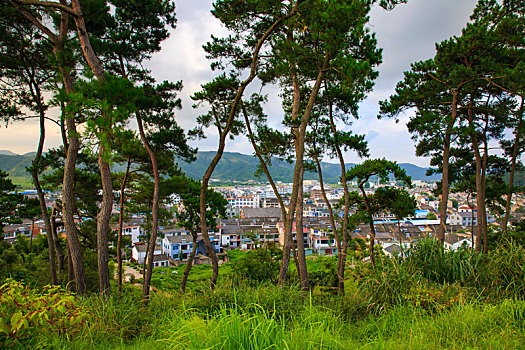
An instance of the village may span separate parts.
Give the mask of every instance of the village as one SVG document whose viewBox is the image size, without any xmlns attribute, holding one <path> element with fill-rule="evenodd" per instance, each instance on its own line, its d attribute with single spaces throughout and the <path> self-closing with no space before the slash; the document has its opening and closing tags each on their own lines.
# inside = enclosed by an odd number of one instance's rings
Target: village
<svg viewBox="0 0 525 350">
<path fill-rule="evenodd" d="M 209 228 L 210 239 L 220 263 L 229 261 L 227 251 L 234 249 L 250 250 L 269 244 L 282 248 L 284 242 L 284 224 L 279 203 L 269 185 L 237 185 L 225 187 L 215 187 L 214 190 L 222 194 L 227 201 L 227 217 L 219 219 L 217 227 Z M 374 215 L 375 243 L 387 256 L 399 255 L 424 238 L 436 238 L 440 223 L 438 211 L 440 200 L 431 195 L 434 182 L 414 181 L 414 187 L 407 190 L 417 202 L 417 209 L 414 216 L 398 219 L 387 211 Z M 303 206 L 303 234 L 306 255 L 338 255 L 329 218 L 329 213 L 318 181 L 305 179 L 303 190 L 305 194 Z M 160 226 L 153 259 L 155 267 L 177 266 L 186 262 L 193 248 L 193 240 L 189 231 L 177 225 L 176 213 L 184 210 L 184 205 L 178 195 L 173 195 L 166 207 L 174 216 L 166 225 Z M 445 239 L 444 244 L 446 249 L 455 251 L 462 246 L 471 247 L 475 246 L 476 208 L 465 193 L 453 193 L 449 199 Z M 147 236 L 148 224 L 145 214 L 135 214 L 123 224 L 123 235 L 128 243 L 123 253 L 124 259 L 142 265 L 147 257 Z M 4 227 L 3 239 L 12 244 L 21 236 L 30 238 L 47 234 L 43 220 L 32 221 L 24 220 L 23 224 L 9 224 Z M 58 234 L 65 238 L 65 231 L 60 221 L 60 210 L 56 208 L 61 193 L 46 193 L 46 202 Z M 512 201 L 510 222 L 522 219 L 525 215 L 523 195 L 517 194 Z M 199 232 L 194 265 L 211 264 L 204 242 Z M 336 207 L 345 193 L 339 185 L 326 187 L 326 195 L 332 207 Z M 359 224 L 351 232 L 351 239 L 369 240 L 371 232 L 369 225 Z M 278 190 L 285 202 L 292 190 L 291 184 L 278 183 Z M 394 181 L 387 184 L 372 181 L 367 184 L 367 193 L 372 193 L 380 187 L 397 185 Z M 500 225 L 498 216 L 487 211 L 487 224 Z M 119 210 L 117 204 L 113 209 L 113 217 L 118 216 Z M 296 227 L 294 222 L 293 237 L 296 244 Z M 28 190 L 25 195 L 30 197 L 36 194 Z M 118 225 L 114 223 L 112 228 L 115 232 Z M 116 243 L 110 242 L 110 248 L 114 248 Z M 336 212 L 339 217 L 343 215 L 342 211 Z"/>
</svg>

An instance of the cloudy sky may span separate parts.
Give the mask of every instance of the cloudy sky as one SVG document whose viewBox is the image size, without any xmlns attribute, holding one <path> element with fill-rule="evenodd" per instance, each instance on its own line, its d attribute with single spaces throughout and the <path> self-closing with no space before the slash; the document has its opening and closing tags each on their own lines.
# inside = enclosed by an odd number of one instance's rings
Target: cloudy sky
<svg viewBox="0 0 525 350">
<path fill-rule="evenodd" d="M 389 13 L 378 7 L 372 10 L 370 28 L 376 33 L 379 46 L 383 48 L 383 64 L 379 67 L 380 75 L 376 82 L 374 92 L 361 104 L 360 113 L 361 117 L 351 127 L 355 133 L 365 134 L 371 151 L 371 157 L 383 157 L 400 162 L 408 162 L 428 167 L 428 159 L 414 157 L 414 145 L 405 127 L 406 116 L 398 124 L 390 120 L 377 121 L 378 101 L 388 98 L 392 94 L 397 82 L 403 78 L 403 72 L 409 68 L 411 62 L 431 58 L 434 54 L 434 44 L 459 33 L 467 21 L 475 5 L 476 0 L 409 0 L 407 4 L 399 6 Z M 182 94 L 183 108 L 178 114 L 179 123 L 186 129 L 192 128 L 198 111 L 192 109 L 191 94 L 199 89 L 200 84 L 207 82 L 213 77 L 201 46 L 209 39 L 211 34 L 220 35 L 225 33 L 219 22 L 210 15 L 212 0 L 176 0 L 178 25 L 169 38 L 163 43 L 161 52 L 157 53 L 147 65 L 158 80 L 182 80 L 184 84 Z M 22 123 L 10 125 L 8 128 L 0 127 L 0 150 L 7 149 L 20 154 L 36 150 L 38 134 L 37 122 L 27 121 Z M 270 117 L 270 124 L 277 127 L 281 116 L 280 101 L 275 90 L 270 90 L 266 112 Z M 48 123 L 47 130 L 46 148 L 60 146 L 59 129 Z M 240 138 L 228 143 L 227 151 L 251 153 L 251 147 L 246 139 Z M 216 147 L 217 141 L 216 133 L 211 130 L 208 138 L 193 143 L 201 150 L 211 150 Z M 347 162 L 359 162 L 358 158 L 349 152 L 346 156 Z"/>
</svg>

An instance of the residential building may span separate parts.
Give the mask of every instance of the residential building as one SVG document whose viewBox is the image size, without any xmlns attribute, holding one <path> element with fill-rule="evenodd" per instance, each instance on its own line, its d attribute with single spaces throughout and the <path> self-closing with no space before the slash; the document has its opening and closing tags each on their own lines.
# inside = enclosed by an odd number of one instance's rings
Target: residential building
<svg viewBox="0 0 525 350">
<path fill-rule="evenodd" d="M 139 264 L 143 264 L 146 256 L 147 246 L 147 242 L 142 242 L 144 243 L 138 243 L 133 246 L 132 251 L 132 260 L 139 263 Z M 162 250 L 160 245 L 156 245 L 154 249 L 154 255 L 161 254 L 162 254 Z"/>
</svg>

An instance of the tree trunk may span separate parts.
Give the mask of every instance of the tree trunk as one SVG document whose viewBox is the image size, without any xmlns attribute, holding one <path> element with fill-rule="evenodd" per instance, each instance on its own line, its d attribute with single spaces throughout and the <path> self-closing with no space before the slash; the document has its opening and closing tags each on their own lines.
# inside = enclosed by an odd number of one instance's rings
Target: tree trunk
<svg viewBox="0 0 525 350">
<path fill-rule="evenodd" d="M 219 272 L 218 265 L 218 260 L 210 240 L 207 230 L 206 217 L 205 219 L 206 209 L 206 193 L 211 176 L 214 170 L 221 158 L 225 147 L 225 141 L 231 129 L 234 120 L 237 114 L 237 110 L 241 101 L 244 92 L 247 86 L 252 82 L 256 75 L 257 65 L 261 48 L 264 43 L 274 30 L 280 26 L 283 21 L 295 15 L 298 5 L 297 3 L 292 10 L 286 15 L 277 19 L 260 38 L 255 48 L 250 69 L 250 73 L 246 80 L 242 82 L 237 90 L 236 95 L 232 103 L 226 125 L 220 133 L 218 149 L 216 154 L 209 165 L 202 179 L 200 195 L 200 207 L 201 231 L 205 245 L 212 263 L 212 274 L 210 282 L 210 287 L 213 292 L 217 282 Z"/>
<path fill-rule="evenodd" d="M 140 135 L 143 143 L 148 152 L 152 163 L 154 182 L 154 187 L 152 209 L 152 229 L 150 235 L 150 241 L 148 255 L 149 253 L 149 259 L 147 262 L 147 270 L 145 276 L 143 287 L 143 301 L 144 305 L 148 305 L 151 279 L 153 270 L 154 260 L 154 253 L 156 242 L 159 223 L 158 222 L 158 210 L 160 194 L 160 181 L 158 165 L 156 156 L 146 137 L 141 117 L 137 114 L 137 119 Z"/>
<path fill-rule="evenodd" d="M 468 112 L 469 125 L 471 129 L 471 141 L 475 156 L 476 176 L 476 190 L 477 194 L 476 199 L 477 205 L 476 216 L 477 220 L 476 227 L 476 235 L 477 239 L 476 246 L 476 251 L 481 251 L 483 246 L 482 242 L 484 241 L 483 236 L 483 214 L 484 208 L 483 183 L 483 179 L 482 160 L 479 147 L 479 140 L 477 136 L 477 131 L 475 127 L 474 120 L 474 113 L 473 111 L 472 100 L 469 105 Z"/>
<path fill-rule="evenodd" d="M 113 194 L 111 172 L 109 164 L 106 160 L 106 150 L 104 144 L 105 140 L 102 139 L 99 148 L 98 161 L 101 175 L 103 195 L 102 206 L 97 217 L 97 234 L 98 260 L 100 283 L 100 292 L 104 295 L 109 296 L 110 291 L 108 261 L 109 259 L 107 239 L 113 204 Z M 82 51 L 87 63 L 96 77 L 100 82 L 104 82 L 106 79 L 103 68 L 91 45 L 88 33 L 85 24 L 79 0 L 71 0 L 71 7 L 77 14 L 74 18 Z M 111 126 L 101 128 L 101 133 L 102 137 L 108 138 L 110 133 Z M 111 125 L 111 121 L 104 111 L 102 111 L 103 118 Z"/>
<path fill-rule="evenodd" d="M 303 228 L 303 174 L 300 175 L 299 182 L 299 191 L 297 200 L 296 211 L 296 230 L 297 252 L 297 264 L 300 279 L 301 283 L 301 288 L 304 292 L 309 290 L 309 284 L 305 252 L 305 248 Z M 304 173 L 304 167 L 301 168 L 301 173 Z"/>
<path fill-rule="evenodd" d="M 512 155 L 511 160 L 511 168 L 509 176 L 509 189 L 507 195 L 506 201 L 505 214 L 503 224 L 503 233 L 506 235 L 508 232 L 508 225 L 511 209 L 511 203 L 513 192 L 514 181 L 515 173 L 517 165 L 517 159 L 519 148 L 518 137 L 516 137 Z"/>
<path fill-rule="evenodd" d="M 297 203 L 299 190 L 299 186 L 302 180 L 302 170 L 304 163 L 304 142 L 307 128 L 310 118 L 311 113 L 321 85 L 325 70 L 328 65 L 329 59 L 329 54 L 326 54 L 322 66 L 320 67 L 307 104 L 304 112 L 298 132 L 296 132 L 297 136 L 295 140 L 296 158 L 296 162 L 294 170 L 293 184 L 289 210 L 287 220 L 285 227 L 285 235 L 288 234 L 291 236 L 293 221 L 293 217 Z M 285 283 L 289 262 L 289 254 L 284 249 L 281 265 L 278 282 L 282 287 Z"/>
<path fill-rule="evenodd" d="M 180 289 L 182 293 L 185 293 L 187 281 L 189 276 L 190 271 L 192 267 L 193 261 L 196 253 L 197 247 L 197 232 L 193 230 L 189 232 L 191 232 L 193 244 L 192 250 L 188 259 L 185 270 L 183 274 L 181 282 Z"/>
<path fill-rule="evenodd" d="M 64 263 L 65 263 L 64 256 L 62 252 L 62 248 L 60 244 L 60 240 L 58 236 L 56 218 L 58 210 L 58 204 L 56 200 L 52 207 L 51 224 L 53 240 L 54 244 L 54 248 L 58 265 L 57 275 L 59 275 L 63 269 Z M 62 209 L 60 206 L 60 213 L 62 213 Z M 63 227 L 63 220 L 62 225 Z"/>
<path fill-rule="evenodd" d="M 97 248 L 98 258 L 99 280 L 100 293 L 108 298 L 110 294 L 109 260 L 108 243 L 109 221 L 110 221 L 113 207 L 113 193 L 111 173 L 109 163 L 104 159 L 105 155 L 105 147 L 101 144 L 99 145 L 98 162 L 101 176 L 103 195 L 101 208 L 97 216 Z"/>
<path fill-rule="evenodd" d="M 455 122 L 457 118 L 458 96 L 458 92 L 453 92 L 452 94 L 451 119 L 447 126 L 445 134 L 443 154 L 442 188 L 440 214 L 440 225 L 438 231 L 438 239 L 441 245 L 444 244 L 446 225 L 447 210 L 449 191 L 449 162 L 450 152 L 451 136 Z"/>
<path fill-rule="evenodd" d="M 68 143 L 64 168 L 62 208 L 64 226 L 66 230 L 68 250 L 71 264 L 75 276 L 76 292 L 81 295 L 85 293 L 85 274 L 80 243 L 78 237 L 78 231 L 76 226 L 74 217 L 76 202 L 74 191 L 76 159 L 80 148 L 80 143 L 75 123 L 74 116 L 66 115 L 66 124 Z M 61 15 L 60 34 L 54 46 L 54 53 L 59 65 L 59 69 L 62 75 L 64 87 L 67 95 L 71 95 L 74 91 L 73 86 L 73 81 L 68 69 L 62 64 L 62 57 L 64 53 L 64 41 L 67 36 L 68 24 L 68 15 L 62 10 Z"/>
<path fill-rule="evenodd" d="M 506 235 L 508 231 L 508 225 L 511 208 L 511 201 L 513 193 L 514 180 L 515 170 L 516 172 L 518 154 L 520 154 L 520 149 L 523 125 L 523 117 L 524 99 L 522 96 L 520 107 L 518 111 L 519 116 L 519 120 L 515 134 L 513 149 L 511 159 L 511 168 L 509 176 L 509 189 L 507 194 L 506 203 L 505 214 L 503 224 L 503 233 Z"/>
<path fill-rule="evenodd" d="M 120 199 L 119 206 L 120 204 L 119 217 L 119 224 L 117 242 L 117 251 L 118 273 L 118 293 L 120 294 L 122 287 L 123 274 L 122 271 L 122 237 L 124 214 L 124 204 L 125 190 L 128 177 L 130 169 L 131 161 L 131 157 L 128 157 L 127 166 L 120 190 Z"/>
<path fill-rule="evenodd" d="M 68 280 L 67 286 L 68 284 L 68 289 L 70 289 L 70 285 L 75 279 L 75 274 L 74 265 L 69 245 L 66 245 L 67 249 L 68 269 Z"/>
<path fill-rule="evenodd" d="M 473 223 L 474 217 L 474 212 L 469 200 L 470 196 L 470 193 L 467 193 L 467 199 L 466 197 L 467 204 L 469 207 L 471 211 L 471 233 L 472 249 L 474 249 L 474 221 Z"/>
<path fill-rule="evenodd" d="M 330 102 L 329 113 L 329 118 L 331 129 L 334 135 L 335 142 L 334 145 L 338 158 L 341 170 L 341 180 L 344 192 L 344 201 L 345 205 L 344 210 L 344 218 L 342 226 L 342 250 L 338 254 L 338 267 L 339 271 L 338 273 L 342 278 L 339 282 L 339 289 L 342 295 L 344 295 L 344 278 L 348 245 L 348 220 L 350 203 L 349 200 L 349 192 L 346 177 L 346 168 L 343 155 L 339 143 L 336 126 L 333 115 L 333 107 Z"/>
<path fill-rule="evenodd" d="M 369 202 L 365 191 L 363 185 L 365 184 L 360 184 L 359 187 L 363 196 L 364 203 L 369 216 L 369 225 L 371 232 L 370 236 L 369 253 L 370 259 L 373 266 L 375 267 L 375 257 L 374 252 L 375 238 L 376 234 L 374 225 L 373 220 L 373 216 Z"/>
<path fill-rule="evenodd" d="M 340 294 L 344 296 L 345 292 L 344 285 L 344 268 L 342 269 L 340 268 L 342 259 L 341 243 L 334 217 L 333 209 L 327 197 L 324 185 L 322 170 L 318 157 L 314 155 L 314 160 L 316 164 L 318 173 L 321 190 L 322 195 L 327 207 L 329 214 L 330 223 L 334 234 L 334 238 L 336 243 L 336 247 L 338 254 L 338 261 L 337 268 L 336 272 L 338 277 L 338 289 Z M 343 219 L 346 220 L 346 218 Z"/>
<path fill-rule="evenodd" d="M 242 103 L 242 108 L 247 129 L 249 138 L 256 155 L 267 178 L 278 201 L 280 206 L 282 219 L 285 227 L 287 222 L 287 214 L 285 205 L 272 177 L 265 160 L 260 151 L 257 145 L 251 128 L 251 124 L 247 113 L 244 105 Z M 283 252 L 287 250 L 289 252 L 291 248 L 291 244 L 290 241 L 291 237 L 285 234 L 284 238 L 285 242 L 283 249 Z M 294 254 L 294 258 L 296 266 L 298 265 L 296 254 Z"/>
<path fill-rule="evenodd" d="M 31 78 L 31 84 L 34 86 L 31 89 L 31 94 L 37 105 L 39 114 L 40 134 L 36 155 L 32 163 L 31 173 L 39 201 L 42 215 L 46 229 L 46 234 L 48 245 L 49 264 L 52 284 L 56 285 L 58 282 L 54 258 L 55 252 L 51 225 L 43 191 L 41 187 L 38 175 L 39 171 L 40 160 L 42 155 L 45 138 L 45 111 L 42 102 L 40 87 Z M 31 235 L 31 247 L 33 237 Z"/>
<path fill-rule="evenodd" d="M 482 216 L 483 222 L 482 220 L 483 240 L 483 253 L 486 254 L 488 253 L 488 225 L 487 220 L 486 197 L 486 174 L 488 159 L 488 151 L 489 149 L 487 136 L 488 120 L 487 121 L 484 134 L 484 153 L 482 163 L 482 167 L 481 180 L 482 184 L 481 188 L 482 192 L 482 197 L 483 201 L 481 211 L 482 209 Z"/>
</svg>

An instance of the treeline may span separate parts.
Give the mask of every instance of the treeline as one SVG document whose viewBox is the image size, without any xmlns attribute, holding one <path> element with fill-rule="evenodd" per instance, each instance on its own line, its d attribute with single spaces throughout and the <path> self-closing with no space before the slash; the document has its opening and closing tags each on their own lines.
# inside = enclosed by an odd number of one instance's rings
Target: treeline
<svg viewBox="0 0 525 350">
<path fill-rule="evenodd" d="M 375 232 L 372 215 L 387 208 L 400 219 L 415 209 L 414 200 L 403 190 L 389 187 L 370 195 L 364 187 L 370 177 L 391 178 L 409 187 L 412 181 L 396 163 L 382 159 L 369 159 L 351 169 L 346 169 L 343 151 L 354 150 L 361 158 L 370 155 L 364 136 L 346 131 L 358 114 L 358 105 L 372 89 L 383 57 L 368 23 L 371 8 L 376 4 L 389 11 L 405 0 L 313 0 L 265 1 L 215 0 L 212 13 L 230 33 L 225 38 L 214 37 L 203 47 L 217 76 L 192 96 L 196 106 L 206 109 L 187 134 L 177 124 L 174 112 L 182 106 L 177 96 L 183 82 L 157 82 L 143 65 L 160 47 L 176 24 L 174 3 L 165 0 L 129 1 L 78 0 L 42 1 L 16 0 L 0 5 L 2 94 L 0 105 L 3 120 L 8 123 L 36 116 L 40 122 L 40 141 L 30 170 L 38 193 L 48 240 L 51 281 L 55 284 L 63 269 L 61 251 L 66 251 L 69 281 L 74 281 L 76 293 L 86 293 L 83 253 L 86 249 L 96 250 L 100 293 L 110 295 L 108 238 L 115 191 L 120 191 L 120 225 L 117 254 L 122 251 L 121 226 L 126 211 L 146 213 L 148 225 L 148 256 L 153 257 L 163 203 L 171 193 L 188 194 L 186 223 L 193 235 L 201 233 L 212 264 L 211 290 L 218 284 L 219 264 L 208 233 L 219 210 L 208 187 L 228 139 L 246 134 L 260 163 L 259 172 L 267 177 L 279 202 L 285 226 L 283 252 L 277 283 L 286 286 L 290 260 L 295 262 L 303 291 L 310 287 L 302 228 L 302 215 L 304 170 L 315 169 L 323 185 L 321 159 L 328 157 L 338 160 L 344 195 L 339 206 L 341 220 L 325 196 L 338 255 L 337 269 L 339 293 L 344 294 L 346 261 L 353 227 L 360 222 L 370 225 L 369 255 L 373 265 Z M 503 1 L 480 0 L 469 22 L 461 34 L 437 45 L 435 58 L 414 64 L 391 98 L 381 104 L 381 117 L 395 117 L 409 108 L 416 109 L 407 126 L 417 142 L 417 155 L 432 156 L 436 171 L 442 172 L 439 240 L 443 243 L 449 188 L 475 195 L 478 211 L 477 250 L 488 252 L 486 206 L 494 206 L 507 194 L 505 232 L 514 185 L 512 181 L 523 149 L 523 95 L 524 3 L 516 0 Z M 203 138 L 214 128 L 220 142 L 198 185 L 188 180 L 175 165 L 175 157 L 192 161 L 196 151 L 187 145 L 187 137 Z M 62 201 L 57 204 L 67 236 L 65 249 L 61 247 L 46 207 L 41 182 L 43 170 L 53 168 L 53 174 L 43 176 L 46 186 L 62 189 Z M 293 164 L 293 187 L 287 206 L 280 196 L 270 170 L 272 156 L 287 160 Z M 280 88 L 284 113 L 279 130 L 270 128 L 263 108 L 268 98 L 263 92 L 266 85 Z M 56 123 L 62 131 L 63 146 L 43 155 L 46 119 Z M 143 290 L 143 301 L 148 304 L 153 260 L 148 258 Z M 500 140 L 506 156 L 490 153 L 494 140 Z M 122 163 L 127 170 L 119 175 L 111 172 L 111 163 Z M 498 186 L 504 173 L 511 172 L 510 186 Z M 348 181 L 358 181 L 359 192 L 348 191 Z M 47 111 L 56 106 L 62 113 L 54 120 Z M 260 86 L 259 92 L 247 96 L 246 89 Z M 514 136 L 502 141 L 504 135 Z"/>
</svg>

